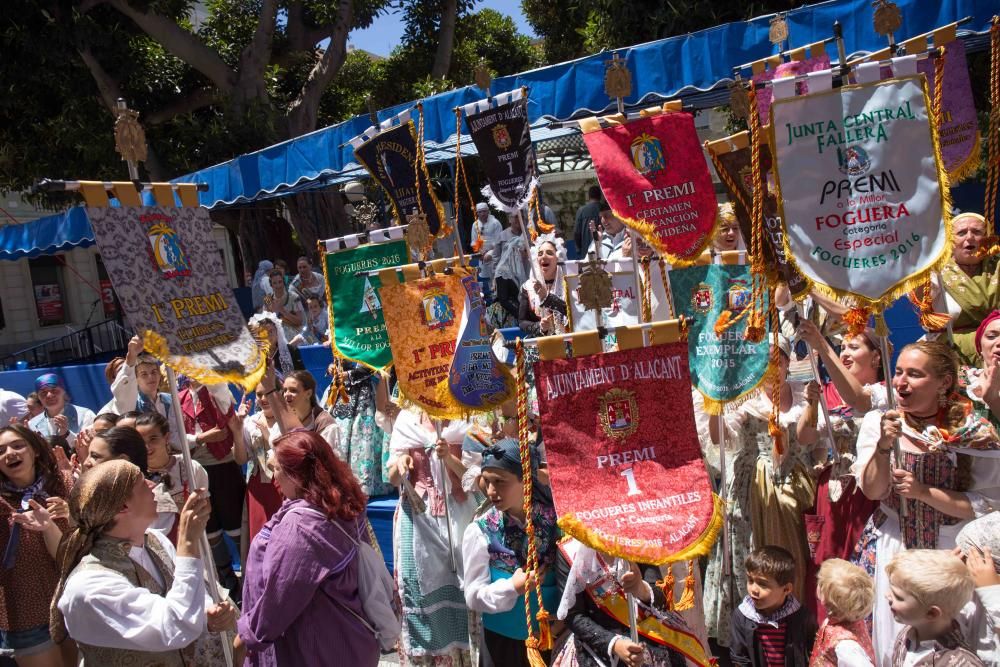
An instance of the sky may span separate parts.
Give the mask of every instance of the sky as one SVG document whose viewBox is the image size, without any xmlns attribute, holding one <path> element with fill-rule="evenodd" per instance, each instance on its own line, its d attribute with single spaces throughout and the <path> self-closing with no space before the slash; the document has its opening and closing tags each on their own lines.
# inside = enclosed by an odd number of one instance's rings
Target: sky
<svg viewBox="0 0 1000 667">
<path fill-rule="evenodd" d="M 397 46 L 402 36 L 404 28 L 401 15 L 397 13 L 390 13 L 378 17 L 370 28 L 351 32 L 348 39 L 349 45 L 382 56 L 388 56 L 393 49 Z M 494 9 L 505 15 L 512 17 L 520 32 L 531 37 L 536 36 L 522 13 L 519 0 L 481 0 L 475 4 L 475 11 L 487 8 Z"/>
</svg>

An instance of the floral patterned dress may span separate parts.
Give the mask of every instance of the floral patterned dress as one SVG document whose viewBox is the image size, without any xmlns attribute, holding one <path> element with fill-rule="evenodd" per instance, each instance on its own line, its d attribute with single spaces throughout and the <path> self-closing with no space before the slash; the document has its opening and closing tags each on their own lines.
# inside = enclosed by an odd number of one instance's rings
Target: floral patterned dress
<svg viewBox="0 0 1000 667">
<path fill-rule="evenodd" d="M 808 473 L 807 452 L 802 452 L 796 440 L 794 427 L 801 413 L 801 387 L 795 386 L 793 390 L 793 409 L 780 414 L 780 422 L 785 431 L 788 451 L 777 471 L 772 460 L 772 440 L 768 431 L 769 400 L 760 392 L 725 416 L 726 430 L 726 495 L 728 512 L 727 529 L 731 577 L 723 574 L 722 537 L 717 541 L 710 556 L 706 572 L 704 606 L 708 634 L 724 646 L 730 646 L 730 618 L 733 610 L 746 596 L 746 574 L 743 563 L 752 549 L 762 544 L 782 545 L 803 561 L 809 554 L 801 515 L 813 504 L 815 486 Z M 797 580 L 797 592 L 805 584 Z"/>
<path fill-rule="evenodd" d="M 339 426 L 340 434 L 339 443 L 336 452 L 341 459 L 349 464 L 366 494 L 371 497 L 389 494 L 394 489 L 383 479 L 383 462 L 386 454 L 387 436 L 375 422 L 375 377 L 369 370 L 355 369 L 345 373 L 348 397 L 348 403 L 338 401 L 329 408 Z"/>
</svg>

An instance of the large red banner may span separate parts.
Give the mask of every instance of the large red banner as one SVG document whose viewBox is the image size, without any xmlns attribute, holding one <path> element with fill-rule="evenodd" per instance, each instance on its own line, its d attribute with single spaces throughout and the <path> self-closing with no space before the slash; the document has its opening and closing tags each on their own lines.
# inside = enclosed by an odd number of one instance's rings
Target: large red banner
<svg viewBox="0 0 1000 667">
<path fill-rule="evenodd" d="M 562 530 L 595 549 L 637 562 L 660 564 L 693 558 L 709 552 L 721 525 L 721 503 L 716 501 L 701 457 L 692 404 L 687 342 L 680 342 L 570 359 L 540 361 L 536 367 L 541 424 L 555 505 Z"/>
<path fill-rule="evenodd" d="M 670 261 L 690 260 L 700 255 L 711 240 L 717 209 L 714 187 L 690 113 L 666 112 L 602 129 L 595 123 L 583 123 L 584 139 L 592 158 L 601 188 L 615 215 L 642 235 L 655 248 Z"/>
</svg>

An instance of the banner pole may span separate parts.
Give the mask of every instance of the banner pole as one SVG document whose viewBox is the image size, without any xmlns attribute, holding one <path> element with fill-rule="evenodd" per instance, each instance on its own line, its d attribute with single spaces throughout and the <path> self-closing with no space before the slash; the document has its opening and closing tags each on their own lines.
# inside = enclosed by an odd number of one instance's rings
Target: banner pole
<svg viewBox="0 0 1000 667">
<path fill-rule="evenodd" d="M 812 346 L 806 341 L 803 340 L 806 346 L 807 352 L 812 370 L 813 376 L 820 389 L 819 396 L 819 400 L 825 422 L 825 427 L 830 443 L 833 461 L 839 465 L 841 457 L 833 432 L 830 418 L 828 405 L 823 388 L 818 365 Z M 800 305 L 796 302 L 796 312 L 802 317 Z"/>
<path fill-rule="evenodd" d="M 438 457 L 442 478 L 442 482 L 444 497 L 444 505 L 450 560 L 450 564 L 452 572 L 457 573 L 457 564 L 455 553 L 450 516 L 449 489 L 448 471 L 443 459 Z M 441 439 L 442 431 L 440 420 L 434 419 L 432 421 L 439 441 Z"/>
<path fill-rule="evenodd" d="M 630 633 L 630 638 L 633 643 L 639 643 L 639 638 L 637 626 L 637 618 L 636 599 L 633 594 L 627 592 L 626 597 L 628 606 Z"/>
<path fill-rule="evenodd" d="M 636 291 L 635 296 L 635 302 L 640 304 L 638 315 L 638 319 L 640 323 L 643 321 L 642 316 L 641 299 L 640 295 L 642 291 L 642 286 L 640 281 L 638 249 L 637 244 L 637 235 L 634 229 L 627 227 L 631 246 L 632 270 L 635 287 Z M 652 280 L 652 272 L 650 269 L 650 280 Z"/>
<path fill-rule="evenodd" d="M 723 505 L 722 516 L 723 523 L 722 534 L 723 576 L 727 578 L 731 577 L 732 571 L 729 555 L 730 548 L 729 541 L 729 525 L 727 505 L 726 443 L 726 426 L 722 412 L 720 414 L 709 418 L 718 419 L 719 429 L 720 451 L 719 455 L 720 483 L 719 495 Z"/>
<path fill-rule="evenodd" d="M 172 401 L 171 418 L 173 420 L 172 429 L 177 429 L 185 470 L 190 485 L 194 483 L 194 472 L 190 448 L 185 436 L 186 432 L 184 424 L 175 372 L 169 365 L 164 364 Z M 203 531 L 200 537 L 199 544 L 206 573 L 207 585 L 214 604 L 219 605 L 222 601 L 219 591 L 218 577 L 207 533 Z M 233 667 L 232 646 L 228 631 L 221 632 L 223 639 L 223 646 L 227 667 Z"/>
<path fill-rule="evenodd" d="M 889 410 L 896 411 L 896 403 L 894 391 L 892 385 L 892 380 L 888 336 L 880 336 L 880 344 L 884 379 L 886 387 L 887 402 Z M 892 449 L 893 457 L 893 468 L 897 468 L 901 467 L 901 452 L 899 438 L 894 438 Z M 901 501 L 899 509 L 899 513 L 900 517 L 906 517 L 907 513 L 907 507 L 905 501 Z"/>
</svg>

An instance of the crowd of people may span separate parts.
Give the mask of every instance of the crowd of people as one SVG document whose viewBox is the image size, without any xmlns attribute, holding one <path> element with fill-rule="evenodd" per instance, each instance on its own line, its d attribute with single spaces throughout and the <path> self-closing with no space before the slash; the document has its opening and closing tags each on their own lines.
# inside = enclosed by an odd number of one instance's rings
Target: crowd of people
<svg viewBox="0 0 1000 667">
<path fill-rule="evenodd" d="M 330 390 L 318 397 L 316 378 L 302 367 L 298 344 L 329 343 L 325 280 L 304 257 L 290 279 L 280 262 L 262 262 L 251 280 L 255 309 L 249 328 L 269 345 L 268 373 L 246 397 L 183 377 L 173 389 L 138 337 L 105 369 L 112 399 L 97 413 L 74 403 L 61 375 L 43 374 L 25 399 L 0 389 L 0 650 L 22 667 L 69 665 L 224 665 L 230 652 L 237 665 L 376 665 L 388 644 L 403 664 L 440 667 L 558 665 L 704 665 L 710 655 L 722 664 L 766 666 L 1000 665 L 1000 579 L 994 554 L 1000 559 L 1000 300 L 997 258 L 979 254 L 985 223 L 976 213 L 956 217 L 953 258 L 930 289 L 953 325 L 902 348 L 888 379 L 874 331 L 847 334 L 837 305 L 817 296 L 807 318 L 788 318 L 774 345 L 784 383 L 776 396 L 765 387 L 719 417 L 706 414 L 697 390 L 692 395 L 705 466 L 727 503 L 726 533 L 701 563 L 663 567 L 621 560 L 561 535 L 537 415 L 529 415 L 530 481 L 524 477 L 515 404 L 466 419 L 436 420 L 398 400 L 393 374 L 336 363 Z M 542 233 L 532 243 L 516 213 L 505 226 L 482 204 L 472 231 L 492 329 L 518 327 L 529 337 L 567 331 L 567 299 L 562 273 L 566 250 L 560 237 Z M 575 247 L 606 259 L 653 255 L 649 247 L 630 236 L 595 189 L 576 217 Z M 367 500 L 399 491 L 393 530 L 394 616 L 376 618 L 373 574 L 365 557 L 378 546 L 366 514 Z M 743 248 L 731 206 L 722 206 L 711 253 Z M 789 369 L 814 353 L 824 378 L 800 383 Z M 622 599 L 635 599 L 642 632 L 633 636 Z M 691 576 L 698 592 L 684 610 L 673 604 Z M 768 424 L 775 406 L 784 446 L 778 451 Z M 529 569 L 529 550 L 537 552 L 538 569 Z"/>
</svg>

